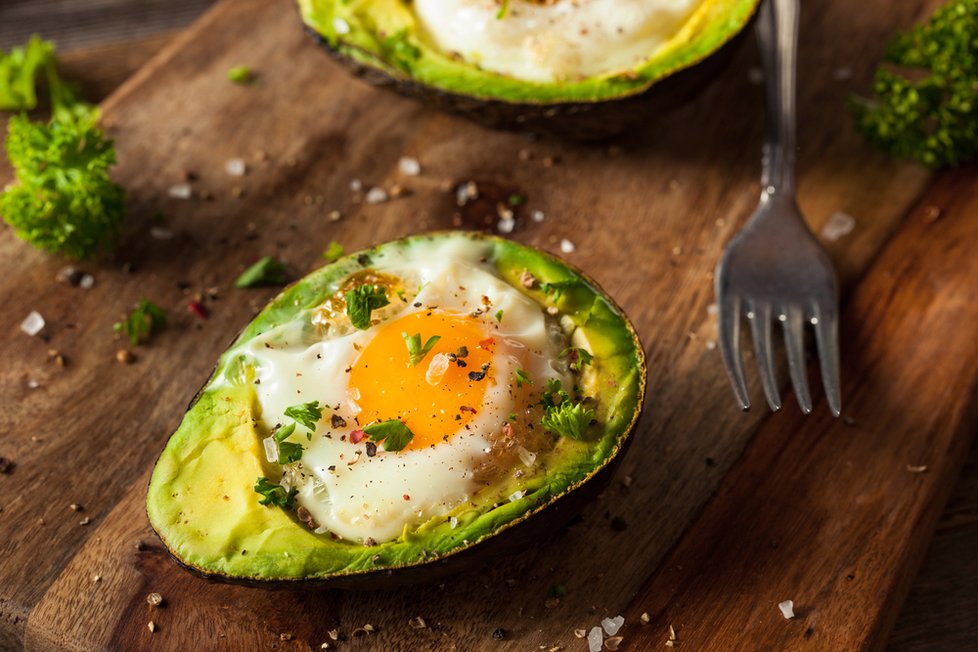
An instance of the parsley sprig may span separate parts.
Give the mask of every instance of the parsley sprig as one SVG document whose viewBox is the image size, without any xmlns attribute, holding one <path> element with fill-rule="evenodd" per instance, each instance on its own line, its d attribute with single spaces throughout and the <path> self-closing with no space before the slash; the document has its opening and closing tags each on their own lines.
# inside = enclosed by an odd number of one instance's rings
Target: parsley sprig
<svg viewBox="0 0 978 652">
<path fill-rule="evenodd" d="M 358 329 L 364 330 L 370 327 L 372 311 L 383 307 L 389 304 L 386 288 L 380 285 L 363 284 L 345 293 L 346 312 L 353 326 Z"/>
<path fill-rule="evenodd" d="M 114 145 L 97 126 L 99 114 L 97 109 L 79 100 L 74 90 L 59 78 L 53 45 L 34 36 L 23 48 L 13 48 L 10 53 L 0 52 L 0 110 L 31 110 L 39 104 L 35 82 L 41 75 L 46 81 L 53 115 L 48 123 L 32 123 L 26 115 L 13 116 L 9 121 L 6 150 L 17 181 L 0 194 L 0 214 L 20 238 L 45 251 L 63 254 L 70 258 L 87 258 L 110 245 L 119 233 L 124 217 L 124 190 L 109 179 L 108 170 L 117 162 Z"/>
<path fill-rule="evenodd" d="M 295 498 L 298 493 L 298 489 L 293 487 L 286 491 L 286 489 L 280 485 L 272 482 L 265 477 L 259 477 L 254 486 L 254 491 L 264 496 L 259 501 L 260 505 L 271 506 L 277 506 L 290 509 L 294 506 Z"/>
<path fill-rule="evenodd" d="M 873 84 L 874 99 L 854 98 L 852 103 L 857 128 L 871 142 L 891 155 L 904 158 L 912 158 L 929 167 L 953 165 L 978 157 L 978 4 L 973 0 L 951 0 L 935 12 L 927 23 L 894 37 L 884 54 L 883 63 L 876 71 Z"/>
<path fill-rule="evenodd" d="M 556 379 L 549 379 L 547 385 L 547 389 L 542 398 L 541 403 L 544 408 L 544 414 L 541 420 L 541 425 L 548 431 L 576 440 L 582 440 L 586 433 L 587 429 L 594 417 L 594 411 L 580 403 L 572 401 L 570 397 L 562 388 L 561 382 Z"/>
<path fill-rule="evenodd" d="M 422 361 L 441 338 L 441 336 L 436 335 L 429 338 L 422 344 L 422 339 L 419 332 L 409 336 L 407 332 L 402 332 L 402 337 L 405 341 L 409 355 L 410 365 L 415 366 Z"/>
<path fill-rule="evenodd" d="M 592 354 L 583 348 L 576 347 L 572 347 L 563 350 L 559 356 L 567 358 L 569 364 L 569 368 L 579 373 L 582 371 L 584 366 L 591 363 L 593 359 Z"/>
<path fill-rule="evenodd" d="M 278 460 L 280 464 L 289 464 L 301 460 L 304 450 L 303 446 L 299 443 L 286 441 L 296 430 L 297 425 L 303 425 L 307 430 L 307 439 L 311 440 L 312 435 L 315 431 L 317 422 L 322 418 L 322 408 L 317 400 L 306 403 L 291 406 L 284 411 L 285 416 L 294 419 L 292 423 L 279 427 L 273 432 L 273 436 L 278 446 Z"/>
<path fill-rule="evenodd" d="M 383 442 L 384 450 L 388 452 L 396 452 L 402 450 L 412 440 L 414 435 L 406 425 L 400 420 L 394 419 L 368 425 L 363 429 L 372 442 Z"/>
<path fill-rule="evenodd" d="M 162 308 L 143 297 L 138 303 L 132 312 L 122 321 L 114 324 L 114 330 L 123 334 L 129 338 L 130 343 L 134 346 L 148 340 L 152 335 L 166 324 L 166 313 Z"/>
</svg>

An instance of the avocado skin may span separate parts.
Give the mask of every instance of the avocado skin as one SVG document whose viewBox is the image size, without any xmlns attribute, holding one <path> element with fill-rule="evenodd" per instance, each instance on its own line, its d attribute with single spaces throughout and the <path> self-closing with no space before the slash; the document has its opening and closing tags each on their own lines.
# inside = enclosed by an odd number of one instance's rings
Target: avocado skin
<svg viewBox="0 0 978 652">
<path fill-rule="evenodd" d="M 304 30 L 337 62 L 354 76 L 373 86 L 393 91 L 419 101 L 432 108 L 466 118 L 480 125 L 493 129 L 528 132 L 580 142 L 598 142 L 616 137 L 638 128 L 692 101 L 716 78 L 726 70 L 746 40 L 756 17 L 752 16 L 748 25 L 720 48 L 699 62 L 658 81 L 642 93 L 598 102 L 578 102 L 545 104 L 513 103 L 501 100 L 477 98 L 450 92 L 406 78 L 396 78 L 381 69 L 367 65 L 341 52 L 319 33 L 303 23 Z"/>
<path fill-rule="evenodd" d="M 377 548 L 356 547 L 355 552 L 329 553 L 360 558 L 335 571 L 320 572 L 313 550 L 298 571 L 280 558 L 249 546 L 247 561 L 232 543 L 222 543 L 222 515 L 230 508 L 232 530 L 265 531 L 301 558 L 315 536 L 283 509 L 260 507 L 251 489 L 252 478 L 259 474 L 258 438 L 251 422 L 254 394 L 249 385 L 211 389 L 212 382 L 232 360 L 223 354 L 213 378 L 196 394 L 183 423 L 159 457 L 148 490 L 146 508 L 152 526 L 176 562 L 196 575 L 215 580 L 255 586 L 295 586 L 299 583 L 368 589 L 431 581 L 454 573 L 478 573 L 492 558 L 536 544 L 545 536 L 550 537 L 608 484 L 630 441 L 643 407 L 646 382 L 645 352 L 633 328 L 619 307 L 588 276 L 552 255 L 493 236 L 464 232 L 439 232 L 413 236 L 346 257 L 313 273 L 286 289 L 254 319 L 236 340 L 236 344 L 285 319 L 300 296 L 313 297 L 327 285 L 345 276 L 361 257 L 387 247 L 408 246 L 415 240 L 456 237 L 485 242 L 494 247 L 496 263 L 507 265 L 499 270 L 513 283 L 523 269 L 529 268 L 546 278 L 573 276 L 580 284 L 568 292 L 570 305 L 593 301 L 584 331 L 595 351 L 605 351 L 609 372 L 626 394 L 615 391 L 615 416 L 606 426 L 615 433 L 609 441 L 607 429 L 596 443 L 605 456 L 556 495 L 547 493 L 542 501 L 518 514 L 491 521 L 488 531 L 475 531 L 471 541 L 452 544 L 439 556 L 412 553 L 395 558 L 394 564 L 372 567 L 364 562 Z M 209 460 L 197 451 L 217 446 L 233 456 Z M 192 466 L 212 470 L 186 475 L 180 468 L 189 461 Z M 430 547 L 415 539 L 407 545 L 418 552 Z M 632 367 L 620 377 L 614 370 Z M 248 466 L 243 472 L 233 470 L 240 466 Z"/>
</svg>

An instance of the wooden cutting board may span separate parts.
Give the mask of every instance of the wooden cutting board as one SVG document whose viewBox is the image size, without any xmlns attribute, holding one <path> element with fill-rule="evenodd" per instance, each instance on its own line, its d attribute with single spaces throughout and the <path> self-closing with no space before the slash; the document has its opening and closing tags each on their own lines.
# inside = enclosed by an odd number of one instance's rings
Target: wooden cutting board
<svg viewBox="0 0 978 652">
<path fill-rule="evenodd" d="M 856 216 L 856 230 L 829 245 L 848 292 L 844 323 L 845 420 L 831 420 L 820 400 L 814 416 L 802 418 L 792 404 L 779 414 L 736 412 L 715 349 L 711 272 L 720 251 L 756 203 L 761 128 L 760 88 L 747 80 L 755 55 L 748 47 L 700 100 L 609 147 L 580 146 L 484 130 L 350 80 L 310 43 L 288 1 L 225 0 L 104 104 L 104 119 L 119 148 L 118 178 L 129 190 L 130 223 L 115 258 L 85 267 L 97 281 L 88 291 L 52 281 L 63 262 L 31 250 L 5 230 L 0 235 L 3 351 L 0 454 L 17 465 L 0 479 L 0 647 L 95 649 L 318 649 L 335 628 L 350 649 L 586 649 L 573 630 L 595 626 L 604 616 L 626 615 L 623 649 L 662 649 L 673 627 L 677 646 L 689 649 L 848 649 L 881 646 L 974 431 L 978 316 L 978 264 L 967 245 L 978 237 L 976 174 L 967 170 L 932 180 L 923 170 L 877 156 L 852 132 L 843 102 L 852 89 L 864 88 L 889 32 L 923 18 L 935 3 L 831 3 L 805 9 L 801 58 L 800 203 L 817 231 L 836 210 Z M 592 274 L 633 317 L 650 357 L 647 411 L 616 483 L 569 528 L 484 572 L 434 585 L 367 593 L 317 589 L 273 591 L 208 583 L 178 569 L 149 530 L 142 506 L 150 466 L 219 352 L 271 292 L 233 290 L 231 282 L 258 255 L 277 254 L 299 275 L 314 267 L 331 239 L 351 249 L 426 229 L 481 225 L 495 204 L 486 200 L 458 214 L 452 186 L 473 179 L 488 198 L 527 195 L 513 238 L 557 251 L 563 237 L 577 244 L 569 259 Z M 116 363 L 111 324 L 143 295 L 168 308 L 171 325 L 128 366 Z M 410 196 L 371 206 L 349 188 L 355 178 L 370 186 L 409 188 Z M 240 63 L 256 68 L 260 82 L 251 88 L 230 85 L 224 73 Z M 49 321 L 43 338 L 27 338 L 17 326 L 32 308 Z M 195 173 L 193 200 L 172 199 L 166 189 Z M 396 168 L 402 154 L 421 160 L 422 177 L 402 178 Z M 234 156 L 249 160 L 245 178 L 226 176 L 223 163 Z M 185 307 L 202 292 L 211 317 L 200 321 Z M 792 598 L 797 618 L 785 621 L 776 604 Z M 351 639 L 353 631 L 369 622 L 377 632 Z M 150 591 L 165 597 L 162 608 L 145 603 Z M 49 349 L 66 357 L 65 367 L 49 360 Z M 531 209 L 546 213 L 542 224 L 527 219 Z M 556 586 L 567 594 L 548 602 Z"/>
</svg>

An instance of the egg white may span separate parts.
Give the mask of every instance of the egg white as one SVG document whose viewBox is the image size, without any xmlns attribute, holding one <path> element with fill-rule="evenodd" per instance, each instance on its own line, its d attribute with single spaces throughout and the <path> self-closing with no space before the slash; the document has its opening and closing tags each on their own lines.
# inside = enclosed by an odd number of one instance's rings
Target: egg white
<svg viewBox="0 0 978 652">
<path fill-rule="evenodd" d="M 297 502 L 308 511 L 322 532 L 328 531 L 347 540 L 383 542 L 399 537 L 406 529 L 449 512 L 482 488 L 474 479 L 473 470 L 489 451 L 490 442 L 483 433 L 498 429 L 514 409 L 510 389 L 517 368 L 522 368 L 542 386 L 549 378 L 565 379 L 561 365 L 556 363 L 560 349 L 539 305 L 498 277 L 492 264 L 480 262 L 486 252 L 481 242 L 456 241 L 416 244 L 410 254 L 389 254 L 374 263 L 372 269 L 405 279 L 416 279 L 422 288 L 409 303 L 394 299 L 385 316 L 391 320 L 435 305 L 440 310 L 468 313 L 483 307 L 483 295 L 492 305 L 483 317 L 487 333 L 497 341 L 492 364 L 495 381 L 487 383 L 484 402 L 466 428 L 442 444 L 421 449 L 387 453 L 380 449 L 375 457 L 366 456 L 364 444 L 351 444 L 349 434 L 356 425 L 358 390 L 348 385 L 348 369 L 387 320 L 366 330 L 325 336 L 312 342 L 307 321 L 295 321 L 259 335 L 241 349 L 255 361 L 257 398 L 261 409 L 260 426 L 267 432 L 287 420 L 282 415 L 288 406 L 315 400 L 324 405 L 324 416 L 308 444 L 300 464 L 285 468 L 283 483 L 298 488 Z M 346 427 L 333 428 L 329 419 L 335 412 L 346 421 Z M 492 317 L 499 309 L 505 314 L 501 322 Z M 306 430 L 299 426 L 300 442 Z"/>
<path fill-rule="evenodd" d="M 509 0 L 506 15 L 498 17 L 501 5 L 494 0 L 414 0 L 414 10 L 423 32 L 441 51 L 457 53 L 464 59 L 487 70 L 530 81 L 545 82 L 594 76 L 627 70 L 648 59 L 681 29 L 702 0 L 559 0 L 552 4 L 535 3 L 529 0 Z"/>
</svg>

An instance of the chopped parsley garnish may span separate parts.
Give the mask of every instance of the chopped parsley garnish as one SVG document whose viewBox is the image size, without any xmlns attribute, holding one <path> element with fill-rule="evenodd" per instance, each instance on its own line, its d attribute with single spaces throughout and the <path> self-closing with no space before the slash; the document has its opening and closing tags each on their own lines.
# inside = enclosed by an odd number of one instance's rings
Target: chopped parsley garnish
<svg viewBox="0 0 978 652">
<path fill-rule="evenodd" d="M 508 11 L 509 5 L 509 0 L 502 0 L 501 6 L 496 15 L 496 19 L 500 20 L 504 18 Z"/>
<path fill-rule="evenodd" d="M 576 285 L 578 281 L 572 280 L 561 280 L 563 281 L 545 282 L 540 283 L 540 289 L 552 299 L 552 301 L 557 302 L 560 298 L 564 291 Z"/>
<path fill-rule="evenodd" d="M 524 384 L 529 385 L 533 384 L 533 381 L 525 371 L 521 369 L 517 369 L 515 374 L 517 387 L 523 387 Z"/>
<path fill-rule="evenodd" d="M 300 460 L 303 452 L 303 447 L 297 443 L 284 441 L 295 432 L 296 422 L 292 423 L 278 428 L 273 432 L 273 436 L 278 446 L 278 462 L 281 464 L 289 464 Z"/>
<path fill-rule="evenodd" d="M 255 77 L 251 69 L 247 66 L 242 65 L 240 66 L 235 66 L 228 70 L 227 75 L 228 80 L 236 84 L 245 85 L 254 81 Z"/>
<path fill-rule="evenodd" d="M 504 310 L 500 309 L 495 314 L 495 318 L 498 323 L 501 323 L 504 314 Z"/>
<path fill-rule="evenodd" d="M 284 411 L 285 416 L 291 418 L 296 422 L 302 425 L 312 432 L 315 432 L 317 422 L 322 419 L 322 408 L 317 400 L 292 406 L 288 408 Z"/>
<path fill-rule="evenodd" d="M 594 410 L 584 407 L 583 403 L 575 403 L 563 389 L 560 381 L 556 379 L 549 379 L 547 385 L 547 390 L 542 397 L 541 404 L 544 408 L 544 415 L 541 420 L 541 425 L 547 430 L 572 439 L 579 440 L 583 439 L 589 425 L 594 417 Z"/>
<path fill-rule="evenodd" d="M 345 251 L 342 245 L 335 241 L 331 241 L 327 249 L 323 255 L 324 259 L 328 262 L 334 262 L 344 255 Z"/>
<path fill-rule="evenodd" d="M 422 361 L 441 338 L 440 336 L 432 336 L 422 344 L 420 332 L 409 336 L 406 332 L 402 332 L 402 336 L 405 341 L 408 351 L 411 365 L 415 366 Z"/>
<path fill-rule="evenodd" d="M 353 326 L 358 329 L 364 330 L 370 327 L 371 321 L 371 312 L 389 304 L 387 297 L 386 289 L 380 285 L 363 284 L 345 293 L 346 312 Z"/>
<path fill-rule="evenodd" d="M 522 205 L 526 202 L 526 198 L 523 195 L 516 193 L 509 195 L 508 201 L 509 205 L 513 207 L 517 207 Z"/>
<path fill-rule="evenodd" d="M 241 274 L 234 283 L 235 287 L 242 289 L 266 286 L 280 285 L 285 283 L 290 279 L 284 264 L 271 256 L 265 256 L 252 265 Z"/>
<path fill-rule="evenodd" d="M 372 442 L 383 442 L 384 450 L 390 452 L 394 452 L 402 450 L 413 438 L 413 434 L 407 426 L 400 420 L 395 419 L 376 423 L 366 426 L 363 430 Z"/>
<path fill-rule="evenodd" d="M 592 354 L 583 348 L 574 347 L 563 350 L 559 355 L 568 359 L 570 369 L 580 373 L 585 365 L 590 364 L 593 359 Z"/>
<path fill-rule="evenodd" d="M 854 98 L 852 104 L 857 128 L 871 142 L 891 155 L 914 159 L 929 167 L 953 165 L 978 157 L 978 58 L 975 45 L 978 41 L 978 4 L 971 0 L 951 0 L 935 12 L 927 23 L 896 36 L 888 45 L 881 65 L 876 71 L 873 84 L 874 99 Z"/>
<path fill-rule="evenodd" d="M 270 482 L 266 477 L 259 477 L 254 486 L 254 491 L 264 496 L 258 503 L 268 506 L 272 505 L 290 509 L 294 506 L 295 498 L 298 493 L 298 489 L 293 487 L 287 491 L 281 485 Z"/>
<path fill-rule="evenodd" d="M 149 339 L 154 332 L 166 325 L 166 315 L 164 310 L 152 302 L 144 298 L 140 300 L 133 311 L 121 322 L 114 323 L 114 330 L 126 335 L 134 346 Z"/>
</svg>

